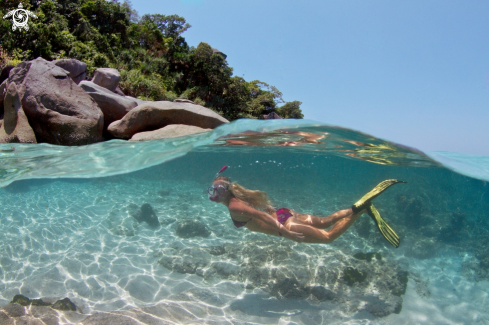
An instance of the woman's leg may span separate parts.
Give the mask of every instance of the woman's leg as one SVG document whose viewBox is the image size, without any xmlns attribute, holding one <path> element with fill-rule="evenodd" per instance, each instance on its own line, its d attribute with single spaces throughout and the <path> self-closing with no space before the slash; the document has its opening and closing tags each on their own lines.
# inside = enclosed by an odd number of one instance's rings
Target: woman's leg
<svg viewBox="0 0 489 325">
<path fill-rule="evenodd" d="M 353 213 L 352 209 L 346 209 L 338 212 L 338 215 L 334 214 L 329 217 L 334 216 L 330 219 L 338 219 L 334 222 L 334 226 L 328 231 L 320 229 L 311 225 L 305 224 L 295 216 L 288 219 L 284 226 L 291 231 L 302 233 L 305 237 L 305 242 L 310 243 L 331 243 L 348 229 L 364 211 L 363 210 L 355 214 Z"/>
<path fill-rule="evenodd" d="M 304 214 L 293 211 L 293 215 L 296 220 L 296 223 L 300 223 L 320 229 L 324 229 L 328 228 L 335 223 L 340 220 L 351 215 L 352 213 L 352 209 L 345 209 L 336 212 L 326 217 L 320 217 L 307 214 Z"/>
</svg>

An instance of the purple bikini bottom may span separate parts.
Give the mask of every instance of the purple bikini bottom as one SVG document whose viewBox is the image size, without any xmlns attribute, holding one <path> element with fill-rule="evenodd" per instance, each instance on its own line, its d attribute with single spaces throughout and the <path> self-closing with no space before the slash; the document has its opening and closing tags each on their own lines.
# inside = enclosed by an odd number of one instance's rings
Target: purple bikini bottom
<svg viewBox="0 0 489 325">
<path fill-rule="evenodd" d="M 285 208 L 281 208 L 276 211 L 277 219 L 277 220 L 280 224 L 284 225 L 287 220 L 292 216 L 292 213 L 290 209 Z M 248 223 L 247 222 L 237 221 L 233 219 L 232 218 L 233 224 L 234 222 L 235 227 L 239 228 L 244 226 Z M 283 234 L 279 233 L 280 236 L 283 236 L 281 235 Z"/>
<path fill-rule="evenodd" d="M 284 225 L 287 220 L 292 216 L 292 213 L 290 209 L 285 208 L 281 208 L 276 211 L 277 219 L 277 221 L 283 225 Z"/>
</svg>

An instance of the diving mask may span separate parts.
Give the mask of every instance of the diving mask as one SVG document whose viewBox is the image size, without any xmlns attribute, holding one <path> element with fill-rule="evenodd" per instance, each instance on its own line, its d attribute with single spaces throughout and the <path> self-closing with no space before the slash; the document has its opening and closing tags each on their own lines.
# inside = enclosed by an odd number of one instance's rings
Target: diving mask
<svg viewBox="0 0 489 325">
<path fill-rule="evenodd" d="M 218 196 L 223 195 L 227 189 L 225 186 L 219 184 L 219 185 L 214 184 L 208 188 L 208 196 L 210 200 L 215 201 L 216 201 Z"/>
</svg>

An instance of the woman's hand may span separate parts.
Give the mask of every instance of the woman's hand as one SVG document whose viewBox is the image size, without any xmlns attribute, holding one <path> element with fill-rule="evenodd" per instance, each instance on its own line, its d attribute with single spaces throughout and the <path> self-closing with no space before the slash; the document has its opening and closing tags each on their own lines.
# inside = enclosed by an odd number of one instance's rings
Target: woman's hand
<svg viewBox="0 0 489 325">
<path fill-rule="evenodd" d="M 305 236 L 301 233 L 294 232 L 290 231 L 289 230 L 287 234 L 286 232 L 284 237 L 285 237 L 289 239 L 300 243 L 305 241 Z"/>
</svg>

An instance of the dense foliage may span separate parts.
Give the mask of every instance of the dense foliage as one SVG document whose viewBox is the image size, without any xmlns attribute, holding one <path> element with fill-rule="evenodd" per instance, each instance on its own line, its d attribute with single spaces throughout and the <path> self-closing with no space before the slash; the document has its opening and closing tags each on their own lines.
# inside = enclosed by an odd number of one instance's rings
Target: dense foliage
<svg viewBox="0 0 489 325">
<path fill-rule="evenodd" d="M 12 31 L 12 21 L 8 19 L 0 19 L 0 65 L 42 57 L 48 60 L 63 58 L 75 58 L 87 63 L 89 75 L 98 67 L 114 67 L 122 73 L 121 88 L 128 95 L 151 100 L 172 100 L 176 98 L 186 98 L 212 109 L 231 120 L 244 117 L 251 118 L 259 118 L 268 113 L 275 112 L 286 118 L 302 118 L 299 101 L 284 103 L 282 95 L 276 88 L 258 80 L 247 82 L 243 78 L 233 75 L 233 70 L 228 64 L 224 54 L 212 48 L 209 44 L 201 43 L 195 48 L 188 45 L 182 35 L 190 26 L 183 18 L 176 15 L 163 15 L 159 14 L 139 16 L 132 8 L 129 2 L 98 0 L 31 0 L 22 2 L 23 6 L 37 15 L 37 19 L 29 19 L 29 31 L 21 30 Z M 3 0 L 0 4 L 0 16 L 3 17 L 8 11 L 16 9 L 19 4 L 18 0 Z"/>
</svg>

